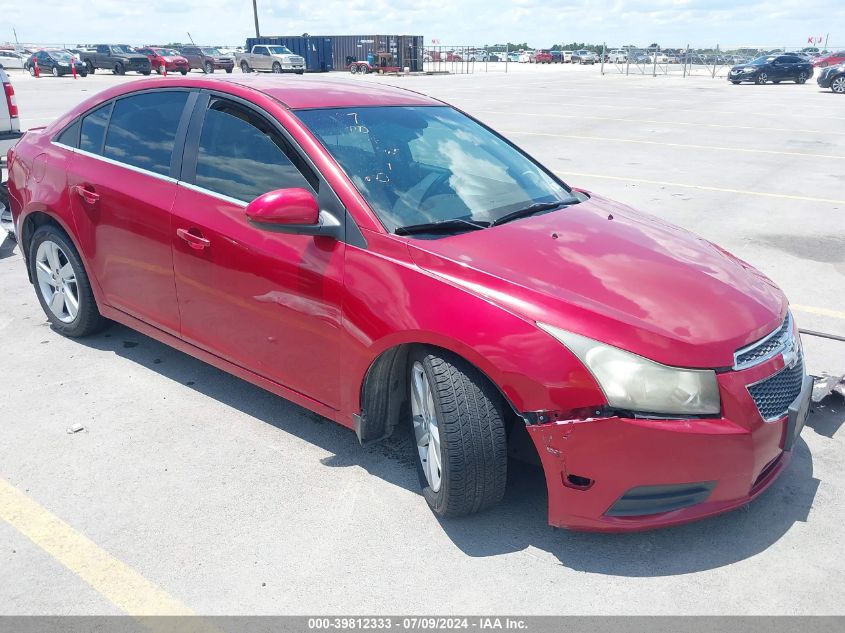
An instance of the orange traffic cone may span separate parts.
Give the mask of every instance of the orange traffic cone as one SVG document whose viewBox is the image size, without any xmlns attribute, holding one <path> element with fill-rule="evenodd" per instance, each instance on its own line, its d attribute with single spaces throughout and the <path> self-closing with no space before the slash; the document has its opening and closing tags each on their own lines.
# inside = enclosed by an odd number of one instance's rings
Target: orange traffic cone
<svg viewBox="0 0 845 633">
<path fill-rule="evenodd" d="M 163 64 L 163 76 L 166 77 L 167 75 L 167 69 L 166 64 Z"/>
<path fill-rule="evenodd" d="M 40 71 L 38 63 L 37 56 L 34 60 L 34 63 L 35 77 L 38 78 L 40 77 Z"/>
<path fill-rule="evenodd" d="M 72 55 L 71 60 L 71 64 L 72 76 L 75 81 L 77 78 L 77 73 L 75 63 L 76 65 L 76 60 Z"/>
</svg>

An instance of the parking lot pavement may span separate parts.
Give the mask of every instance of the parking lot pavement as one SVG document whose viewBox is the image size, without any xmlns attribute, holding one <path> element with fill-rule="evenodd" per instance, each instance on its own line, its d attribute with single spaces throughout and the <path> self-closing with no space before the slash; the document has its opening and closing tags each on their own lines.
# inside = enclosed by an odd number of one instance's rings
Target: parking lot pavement
<svg viewBox="0 0 845 633">
<path fill-rule="evenodd" d="M 85 341 L 66 340 L 49 330 L 13 243 L 0 245 L 0 340 L 3 344 L 0 419 L 0 613 L 158 613 L 185 610 L 200 613 L 549 613 L 842 614 L 845 601 L 840 531 L 844 523 L 843 403 L 815 407 L 789 469 L 770 490 L 745 509 L 699 523 L 645 534 L 599 535 L 554 531 L 545 524 L 545 487 L 540 471 L 512 462 L 506 500 L 492 511 L 463 520 L 437 521 L 420 495 L 406 437 L 362 449 L 350 431 L 119 325 Z M 600 76 L 597 67 L 515 67 L 513 72 L 446 77 L 356 78 L 405 86 L 449 101 L 505 133 L 573 184 L 633 205 L 712 239 L 764 271 L 786 290 L 801 326 L 845 335 L 845 239 L 842 228 L 845 134 L 840 98 L 809 85 L 732 86 L 721 79 Z M 83 80 L 13 76 L 24 127 L 44 124 L 85 97 L 124 78 L 98 74 Z M 811 371 L 845 372 L 843 344 L 804 338 Z M 78 421 L 86 428 L 71 435 L 66 429 Z"/>
</svg>

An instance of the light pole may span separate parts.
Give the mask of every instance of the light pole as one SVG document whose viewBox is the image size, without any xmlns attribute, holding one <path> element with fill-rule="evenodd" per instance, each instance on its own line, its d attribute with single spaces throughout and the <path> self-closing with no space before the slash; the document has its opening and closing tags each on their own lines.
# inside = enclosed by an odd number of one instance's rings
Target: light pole
<svg viewBox="0 0 845 633">
<path fill-rule="evenodd" d="M 255 30 L 256 38 L 259 38 L 260 36 L 259 24 L 257 6 L 257 0 L 252 0 L 254 15 Z"/>
</svg>

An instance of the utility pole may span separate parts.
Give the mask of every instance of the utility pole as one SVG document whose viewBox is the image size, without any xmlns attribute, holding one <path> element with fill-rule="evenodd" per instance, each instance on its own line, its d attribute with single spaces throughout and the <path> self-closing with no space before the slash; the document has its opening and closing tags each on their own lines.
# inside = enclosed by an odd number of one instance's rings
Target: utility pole
<svg viewBox="0 0 845 633">
<path fill-rule="evenodd" d="M 256 38 L 259 38 L 260 36 L 259 24 L 257 6 L 257 0 L 252 0 L 254 15 L 255 30 Z"/>
</svg>

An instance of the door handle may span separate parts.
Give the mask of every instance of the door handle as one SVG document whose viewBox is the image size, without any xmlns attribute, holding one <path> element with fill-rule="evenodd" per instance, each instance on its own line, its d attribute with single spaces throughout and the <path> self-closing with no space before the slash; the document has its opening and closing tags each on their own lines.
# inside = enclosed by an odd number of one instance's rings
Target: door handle
<svg viewBox="0 0 845 633">
<path fill-rule="evenodd" d="M 194 229 L 186 229 L 180 228 L 176 230 L 177 236 L 186 242 L 192 249 L 199 250 L 203 250 L 211 245 L 211 242 L 207 239 L 201 236 L 191 232 L 191 230 L 197 231 Z"/>
<path fill-rule="evenodd" d="M 98 202 L 100 198 L 99 194 L 86 188 L 85 186 L 81 185 L 76 185 L 71 188 L 78 195 L 87 203 L 92 205 Z"/>
</svg>

